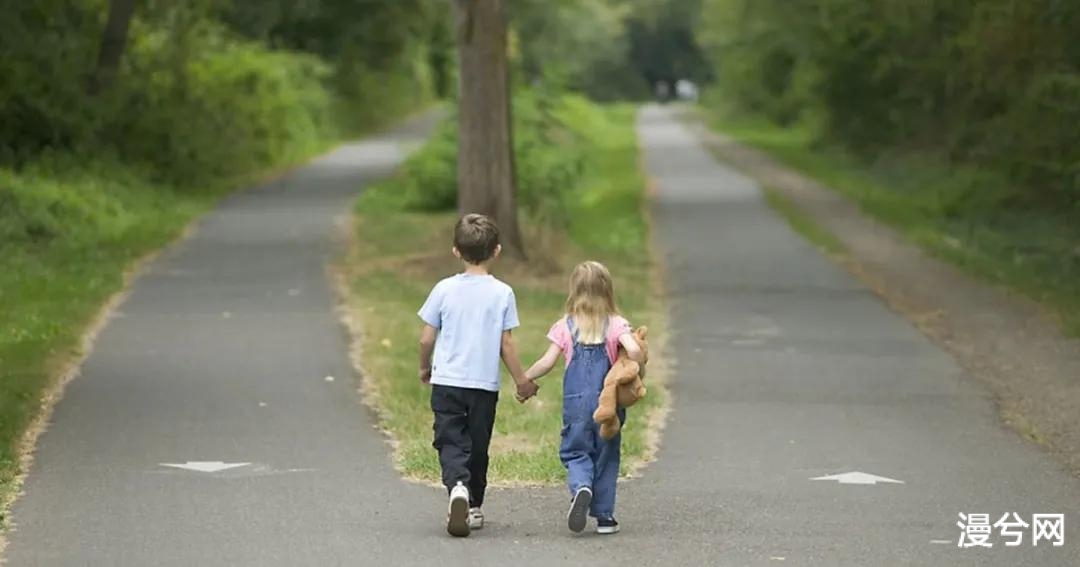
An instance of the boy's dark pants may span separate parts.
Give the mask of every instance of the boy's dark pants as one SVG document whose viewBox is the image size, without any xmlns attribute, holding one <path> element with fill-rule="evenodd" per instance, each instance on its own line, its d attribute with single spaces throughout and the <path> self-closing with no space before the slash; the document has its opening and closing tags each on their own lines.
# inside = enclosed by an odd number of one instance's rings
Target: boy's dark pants
<svg viewBox="0 0 1080 567">
<path fill-rule="evenodd" d="M 484 390 L 437 385 L 432 385 L 431 406 L 434 416 L 434 438 L 433 447 L 438 451 L 442 472 L 442 480 L 448 491 L 460 481 L 470 490 L 470 507 L 478 507 L 483 504 L 489 460 L 488 454 L 495 418 L 498 393 Z"/>
</svg>

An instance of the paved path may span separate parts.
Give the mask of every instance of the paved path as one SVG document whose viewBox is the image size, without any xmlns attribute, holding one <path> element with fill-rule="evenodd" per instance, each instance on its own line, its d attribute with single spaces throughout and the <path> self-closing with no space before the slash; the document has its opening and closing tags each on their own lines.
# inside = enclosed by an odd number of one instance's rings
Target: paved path
<svg viewBox="0 0 1080 567">
<path fill-rule="evenodd" d="M 333 221 L 364 181 L 388 172 L 401 156 L 393 143 L 427 131 L 423 122 L 386 138 L 348 147 L 260 191 L 239 194 L 206 219 L 194 236 L 155 262 L 98 342 L 97 348 L 60 405 L 14 517 L 18 525 L 7 554 L 12 565 L 605 565 L 1080 565 L 1080 485 L 1040 451 L 999 426 L 993 405 L 953 361 L 795 235 L 767 208 L 752 182 L 715 162 L 667 110 L 651 107 L 642 112 L 639 130 L 648 170 L 659 184 L 655 222 L 671 275 L 675 405 L 658 462 L 620 489 L 619 515 L 625 529 L 617 538 L 565 534 L 563 490 L 495 490 L 488 500 L 489 527 L 465 541 L 446 537 L 440 524 L 445 512 L 440 491 L 398 481 L 370 417 L 356 402 L 343 338 L 321 268 L 334 250 Z M 958 511 L 1003 514 L 1066 513 L 1066 546 L 1021 547 L 980 550 L 956 549 Z M 905 484 L 845 485 L 810 478 L 858 470 L 900 480 Z M 198 473 L 159 466 L 189 461 L 251 462 L 255 464 L 217 473 Z"/>
<path fill-rule="evenodd" d="M 264 187 L 234 195 L 200 223 L 193 235 L 153 261 L 100 337 L 79 378 L 71 383 L 41 443 L 28 483 L 13 512 L 15 526 L 6 555 L 12 566 L 87 565 L 99 566 L 346 565 L 385 545 L 379 530 L 384 516 L 406 502 L 431 504 L 429 490 L 401 484 L 389 463 L 386 447 L 357 398 L 344 332 L 333 309 L 336 302 L 324 267 L 337 252 L 342 230 L 336 225 L 364 184 L 393 171 L 406 144 L 421 142 L 435 123 L 432 114 L 376 139 L 348 145 Z M 253 464 L 214 474 L 172 469 L 159 464 L 216 461 Z"/>
</svg>

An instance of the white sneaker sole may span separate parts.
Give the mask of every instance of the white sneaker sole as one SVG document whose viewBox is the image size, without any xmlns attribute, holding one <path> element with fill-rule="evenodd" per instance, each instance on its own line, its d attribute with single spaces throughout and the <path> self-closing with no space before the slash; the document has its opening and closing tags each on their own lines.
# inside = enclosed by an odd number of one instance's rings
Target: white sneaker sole
<svg viewBox="0 0 1080 567">
<path fill-rule="evenodd" d="M 596 533 L 600 535 L 608 535 L 615 534 L 619 532 L 619 526 L 615 526 L 611 527 L 596 527 Z"/>
<path fill-rule="evenodd" d="M 587 522 L 588 512 L 591 502 L 592 494 L 591 490 L 587 488 L 582 488 L 576 493 L 567 516 L 567 522 L 569 530 L 575 533 L 579 533 L 583 531 Z"/>
<path fill-rule="evenodd" d="M 466 537 L 470 534 L 469 513 L 469 502 L 467 498 L 460 497 L 456 498 L 451 498 L 447 523 L 447 530 L 450 535 L 457 537 Z"/>
</svg>

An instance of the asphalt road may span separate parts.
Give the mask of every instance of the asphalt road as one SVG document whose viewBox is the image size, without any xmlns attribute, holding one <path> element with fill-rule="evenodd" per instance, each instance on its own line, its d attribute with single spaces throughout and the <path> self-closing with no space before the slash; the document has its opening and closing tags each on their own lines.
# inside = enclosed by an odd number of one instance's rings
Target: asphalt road
<svg viewBox="0 0 1080 567">
<path fill-rule="evenodd" d="M 951 359 L 791 231 L 765 204 L 753 182 L 715 161 L 669 110 L 649 106 L 640 114 L 639 133 L 647 170 L 660 187 L 654 203 L 657 239 L 667 260 L 672 304 L 674 405 L 657 462 L 620 488 L 618 537 L 572 536 L 565 531 L 563 489 L 497 489 L 488 497 L 489 526 L 465 541 L 448 538 L 442 527 L 446 504 L 440 491 L 399 481 L 371 416 L 359 403 L 324 266 L 337 251 L 335 223 L 360 185 L 391 170 L 401 157 L 401 142 L 420 139 L 432 124 L 428 117 L 384 137 L 348 146 L 266 187 L 238 194 L 205 219 L 193 236 L 154 261 L 101 336 L 80 377 L 72 383 L 42 441 L 24 496 L 17 504 L 7 557 L 12 565 L 622 565 L 1080 565 L 1080 484 L 1036 447 L 1001 426 L 992 401 Z M 1065 513 L 1065 545 L 1033 544 L 1030 527 L 1020 547 L 1007 547 L 995 528 L 990 549 L 957 547 L 959 513 L 989 513 L 992 524 L 1009 511 L 1031 524 L 1033 513 Z M 863 485 L 811 479 L 855 471 L 903 482 Z M 162 465 L 217 461 L 249 464 L 213 473 Z"/>
</svg>

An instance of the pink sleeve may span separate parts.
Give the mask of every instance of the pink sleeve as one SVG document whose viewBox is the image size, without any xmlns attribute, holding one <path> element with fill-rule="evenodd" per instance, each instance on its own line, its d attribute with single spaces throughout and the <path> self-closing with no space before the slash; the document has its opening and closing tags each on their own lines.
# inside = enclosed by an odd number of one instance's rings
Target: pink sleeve
<svg viewBox="0 0 1080 567">
<path fill-rule="evenodd" d="M 565 320 L 561 319 L 554 323 L 547 334 L 547 338 L 553 343 L 558 346 L 561 350 L 566 351 L 571 345 L 571 337 L 567 326 Z"/>
<path fill-rule="evenodd" d="M 613 316 L 610 322 L 606 344 L 609 357 L 613 363 L 617 357 L 620 337 L 624 335 L 632 332 L 631 326 L 627 320 L 620 316 Z"/>
<path fill-rule="evenodd" d="M 573 354 L 573 341 L 565 319 L 565 317 L 555 322 L 548 332 L 547 337 L 552 343 L 559 347 L 563 354 L 565 364 L 569 365 L 571 359 Z"/>
</svg>

